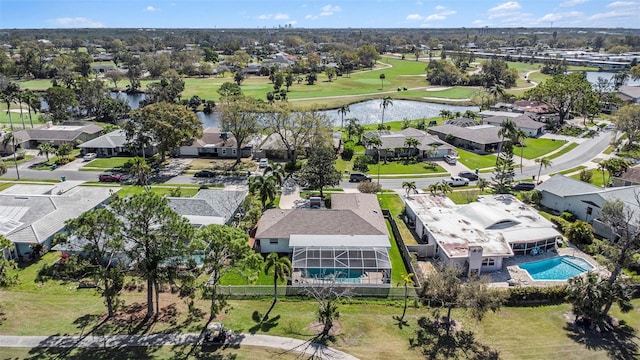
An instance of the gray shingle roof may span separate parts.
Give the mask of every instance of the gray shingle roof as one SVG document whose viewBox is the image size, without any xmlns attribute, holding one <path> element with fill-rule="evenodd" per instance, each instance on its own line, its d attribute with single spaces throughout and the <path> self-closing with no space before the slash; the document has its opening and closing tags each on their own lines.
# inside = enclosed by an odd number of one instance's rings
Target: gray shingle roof
<svg viewBox="0 0 640 360">
<path fill-rule="evenodd" d="M 78 147 L 83 148 L 110 148 L 112 149 L 121 147 L 125 147 L 127 144 L 126 134 L 125 134 L 124 130 L 119 129 L 94 139 L 90 140 L 79 145 Z"/>
<path fill-rule="evenodd" d="M 227 223 L 236 212 L 246 196 L 247 191 L 241 190 L 218 190 L 202 189 L 193 198 L 175 197 L 168 197 L 168 206 L 179 214 L 185 216 L 193 215 L 207 217 L 216 217 L 224 219 L 223 223 Z"/>
<path fill-rule="evenodd" d="M 550 193 L 561 197 L 587 193 L 594 193 L 603 190 L 600 188 L 582 181 L 577 180 L 557 174 L 536 187 L 537 191 L 546 191 Z"/>
<path fill-rule="evenodd" d="M 502 142 L 498 134 L 500 127 L 482 125 L 469 127 L 462 127 L 451 125 L 433 126 L 429 128 L 429 132 L 439 134 L 443 136 L 450 134 L 457 138 L 480 144 L 489 144 Z"/>
</svg>

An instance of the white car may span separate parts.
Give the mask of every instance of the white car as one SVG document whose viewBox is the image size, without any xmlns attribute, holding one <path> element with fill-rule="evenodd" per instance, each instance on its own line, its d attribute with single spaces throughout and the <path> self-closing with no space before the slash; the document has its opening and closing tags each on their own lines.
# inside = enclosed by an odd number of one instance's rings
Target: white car
<svg viewBox="0 0 640 360">
<path fill-rule="evenodd" d="M 266 168 L 268 165 L 268 159 L 266 158 L 261 158 L 259 161 L 259 168 Z"/>
<path fill-rule="evenodd" d="M 452 187 L 462 186 L 466 186 L 470 184 L 468 179 L 457 176 L 452 176 L 448 179 L 445 179 L 442 181 Z"/>
<path fill-rule="evenodd" d="M 83 158 L 84 161 L 91 161 L 97 158 L 97 154 L 95 153 L 88 153 L 84 155 Z"/>
<path fill-rule="evenodd" d="M 444 156 L 444 160 L 447 164 L 454 165 L 455 165 L 457 161 L 457 158 L 451 155 L 446 155 Z"/>
</svg>

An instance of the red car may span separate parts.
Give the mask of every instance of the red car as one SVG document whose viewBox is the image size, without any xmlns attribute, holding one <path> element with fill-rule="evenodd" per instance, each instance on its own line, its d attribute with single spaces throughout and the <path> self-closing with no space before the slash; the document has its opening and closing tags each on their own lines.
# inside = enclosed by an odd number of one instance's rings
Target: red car
<svg viewBox="0 0 640 360">
<path fill-rule="evenodd" d="M 100 174 L 99 177 L 99 181 L 102 182 L 120 182 L 122 178 L 122 175 L 118 174 L 108 173 L 104 173 L 106 174 Z"/>
</svg>

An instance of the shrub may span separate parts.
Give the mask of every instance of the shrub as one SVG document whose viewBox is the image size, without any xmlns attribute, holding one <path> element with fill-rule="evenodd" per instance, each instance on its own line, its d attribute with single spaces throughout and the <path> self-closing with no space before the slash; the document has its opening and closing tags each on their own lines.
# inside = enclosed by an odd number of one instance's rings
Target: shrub
<svg viewBox="0 0 640 360">
<path fill-rule="evenodd" d="M 376 182 L 371 181 L 367 181 L 365 182 L 360 182 L 357 187 L 360 192 L 363 193 L 376 193 L 380 191 L 381 189 L 381 185 Z"/>
<path fill-rule="evenodd" d="M 524 287 L 510 288 L 505 302 L 507 306 L 528 306 L 532 304 L 542 305 L 545 304 L 558 304 L 563 303 L 567 294 L 567 287 L 563 285 L 559 286 L 547 287 Z"/>
<path fill-rule="evenodd" d="M 357 156 L 354 161 L 353 169 L 357 171 L 367 172 L 369 169 L 368 165 L 374 163 L 373 157 L 366 155 L 360 155 L 362 156 Z"/>
<path fill-rule="evenodd" d="M 299 161 L 294 163 L 292 162 L 287 162 L 285 165 L 285 171 L 290 172 L 292 172 L 300 170 L 302 166 L 302 162 Z"/>
<path fill-rule="evenodd" d="M 424 164 L 424 168 L 430 170 L 435 170 L 437 168 L 437 164 L 434 162 L 430 161 L 426 161 Z"/>
<path fill-rule="evenodd" d="M 570 222 L 567 221 L 560 217 L 555 216 L 550 218 L 550 221 L 556 225 L 558 229 L 561 233 L 564 233 L 566 228 L 567 230 L 570 225 Z"/>
<path fill-rule="evenodd" d="M 566 221 L 571 222 L 575 221 L 576 218 L 575 215 L 568 211 L 565 211 L 559 216 Z"/>
<path fill-rule="evenodd" d="M 350 161 L 352 158 L 354 154 L 354 147 L 353 143 L 346 143 L 344 146 L 341 156 L 343 160 L 348 161 Z"/>
<path fill-rule="evenodd" d="M 593 243 L 594 236 L 593 233 L 593 229 L 589 223 L 579 220 L 569 225 L 565 232 L 565 235 L 571 243 L 578 244 L 589 245 Z"/>
<path fill-rule="evenodd" d="M 584 169 L 580 171 L 579 176 L 580 181 L 586 182 L 587 183 L 591 183 L 593 172 L 591 169 Z"/>
</svg>

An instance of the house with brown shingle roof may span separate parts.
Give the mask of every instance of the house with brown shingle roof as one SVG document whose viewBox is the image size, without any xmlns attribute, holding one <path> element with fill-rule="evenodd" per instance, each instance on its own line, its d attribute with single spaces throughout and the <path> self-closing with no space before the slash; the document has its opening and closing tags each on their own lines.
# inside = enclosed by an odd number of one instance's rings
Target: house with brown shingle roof
<svg viewBox="0 0 640 360">
<path fill-rule="evenodd" d="M 517 129 L 523 131 L 529 137 L 538 137 L 544 133 L 544 129 L 546 125 L 542 122 L 537 121 L 533 119 L 530 116 L 523 114 L 515 117 L 499 116 L 494 116 L 482 119 L 482 123 L 499 127 L 506 119 L 510 119 L 514 122 Z"/>
<path fill-rule="evenodd" d="M 293 269 L 293 285 L 298 285 L 302 283 L 323 281 L 330 277 L 345 283 L 388 286 L 391 273 L 391 265 L 388 252 L 390 248 L 389 235 L 381 209 L 374 194 L 349 194 L 332 194 L 332 209 L 271 209 L 266 211 L 259 221 L 255 236 L 254 248 L 265 255 L 272 252 L 291 254 Z"/>
<path fill-rule="evenodd" d="M 185 146 L 181 146 L 178 151 L 180 156 L 203 157 L 228 158 L 235 158 L 237 153 L 237 143 L 235 138 L 231 132 L 222 131 L 220 128 L 214 127 L 204 128 L 202 137 L 194 141 L 191 145 Z M 252 150 L 252 146 L 244 143 L 241 152 L 241 156 L 246 157 L 251 156 Z"/>
</svg>

